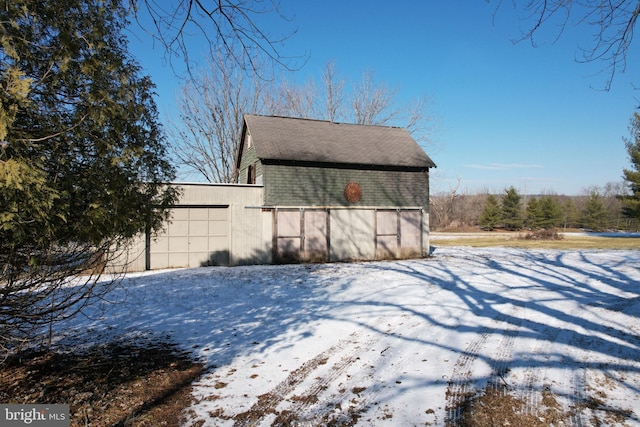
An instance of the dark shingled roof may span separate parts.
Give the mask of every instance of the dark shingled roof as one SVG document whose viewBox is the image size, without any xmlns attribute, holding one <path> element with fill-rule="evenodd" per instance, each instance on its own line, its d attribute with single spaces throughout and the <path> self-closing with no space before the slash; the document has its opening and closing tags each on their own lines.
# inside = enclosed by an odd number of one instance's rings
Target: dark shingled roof
<svg viewBox="0 0 640 427">
<path fill-rule="evenodd" d="M 334 123 L 326 121 L 271 116 L 245 115 L 244 119 L 254 145 L 257 157 L 262 160 L 292 161 L 322 163 L 332 163 L 419 168 L 433 168 L 435 164 L 405 129 L 393 127 Z"/>
</svg>

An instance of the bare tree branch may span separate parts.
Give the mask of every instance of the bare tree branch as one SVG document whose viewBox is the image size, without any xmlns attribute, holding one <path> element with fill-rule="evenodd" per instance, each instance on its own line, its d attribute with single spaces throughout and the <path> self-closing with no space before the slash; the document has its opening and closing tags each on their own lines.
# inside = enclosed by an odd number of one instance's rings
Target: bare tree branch
<svg viewBox="0 0 640 427">
<path fill-rule="evenodd" d="M 218 56 L 212 59 L 207 70 L 201 73 L 191 82 L 183 86 L 178 105 L 182 120 L 180 125 L 174 124 L 171 131 L 177 143 L 172 149 L 184 166 L 205 177 L 206 181 L 228 183 L 235 182 L 235 164 L 242 126 L 242 120 L 245 113 L 261 113 L 263 95 L 267 82 L 257 77 L 247 75 L 234 59 L 226 57 L 222 51 Z"/>
<path fill-rule="evenodd" d="M 334 122 L 339 121 L 344 114 L 343 109 L 344 98 L 343 91 L 345 83 L 344 80 L 339 79 L 336 73 L 335 66 L 335 61 L 327 62 L 322 76 L 325 92 L 325 119 Z"/>
<path fill-rule="evenodd" d="M 383 84 L 377 86 L 374 82 L 374 74 L 371 72 L 365 72 L 360 85 L 355 88 L 351 100 L 351 104 L 353 109 L 355 122 L 356 124 L 373 125 L 385 125 L 389 124 L 398 117 L 398 111 L 393 109 L 394 99 L 397 93 L 397 89 L 392 89 Z"/>
<path fill-rule="evenodd" d="M 215 1 L 191 0 L 179 0 L 175 6 L 167 8 L 157 0 L 131 0 L 134 5 L 136 19 L 141 28 L 164 46 L 167 58 L 172 65 L 175 58 L 182 58 L 190 75 L 193 70 L 195 53 L 200 56 L 202 52 L 195 52 L 190 45 L 197 37 L 204 41 L 210 57 L 218 55 L 222 52 L 237 63 L 244 70 L 259 74 L 262 79 L 273 79 L 273 67 L 278 66 L 288 70 L 295 70 L 300 68 L 306 60 L 305 56 L 295 57 L 288 57 L 281 54 L 280 48 L 283 42 L 295 34 L 297 30 L 293 29 L 282 35 L 275 35 L 265 32 L 258 23 L 258 17 L 267 14 L 276 14 L 285 22 L 290 22 L 280 11 L 279 3 L 275 0 L 264 1 L 258 0 L 219 0 Z M 260 58 L 267 58 L 272 65 L 272 70 L 266 69 Z M 149 17 L 153 23 L 150 29 L 144 22 L 144 17 Z"/>
<path fill-rule="evenodd" d="M 640 0 L 602 0 L 598 1 L 584 0 L 580 1 L 572 0 L 530 0 L 523 5 L 513 2 L 514 8 L 524 13 L 522 20 L 527 23 L 527 28 L 516 42 L 529 40 L 534 47 L 539 45 L 538 36 L 542 36 L 543 29 L 553 30 L 554 26 L 557 32 L 550 42 L 554 43 L 561 37 L 569 26 L 587 26 L 593 28 L 591 40 L 585 41 L 585 45 L 577 47 L 579 54 L 576 60 L 580 62 L 603 62 L 605 65 L 603 69 L 607 75 L 604 86 L 604 90 L 609 90 L 618 72 L 625 73 L 627 66 L 627 57 L 633 42 L 634 31 L 640 12 Z M 502 7 L 502 0 L 496 2 L 496 11 Z"/>
</svg>

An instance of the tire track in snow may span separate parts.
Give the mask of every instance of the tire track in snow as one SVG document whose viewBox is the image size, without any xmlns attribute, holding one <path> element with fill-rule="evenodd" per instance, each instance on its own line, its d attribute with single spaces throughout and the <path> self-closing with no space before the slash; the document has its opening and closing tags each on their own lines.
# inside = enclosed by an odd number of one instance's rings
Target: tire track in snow
<svg viewBox="0 0 640 427">
<path fill-rule="evenodd" d="M 522 411 L 528 414 L 535 414 L 541 401 L 541 391 L 545 389 L 548 377 L 548 366 L 543 366 L 541 358 L 544 357 L 548 358 L 552 347 L 559 336 L 560 328 L 556 326 L 545 326 L 540 333 L 540 338 L 536 340 L 536 345 L 531 352 L 533 359 L 538 361 L 539 366 L 535 366 L 526 368 L 523 375 L 525 379 L 524 386 L 516 395 L 524 404 Z"/>
<path fill-rule="evenodd" d="M 545 391 L 550 392 L 555 396 L 562 397 L 561 404 L 557 409 L 563 414 L 564 422 L 569 427 L 580 427 L 584 425 L 580 407 L 586 400 L 584 392 L 586 383 L 584 371 L 577 361 L 572 359 L 568 354 L 565 345 L 572 347 L 576 340 L 572 331 L 558 325 L 554 326 L 547 326 L 542 329 L 541 338 L 531 354 L 538 356 L 538 365 L 527 368 L 524 373 L 525 381 L 524 386 L 517 395 L 524 403 L 523 413 L 534 414 L 540 412 L 540 406 L 543 401 Z M 561 347 L 554 353 L 563 355 L 560 360 L 555 363 L 544 363 L 541 357 L 550 356 L 554 347 L 559 345 Z M 549 376 L 549 371 L 561 365 L 560 374 L 555 373 L 553 381 Z M 555 390 L 553 384 L 557 385 Z"/>
<path fill-rule="evenodd" d="M 586 370 L 577 366 L 572 367 L 572 372 L 569 372 L 570 380 L 568 383 L 570 386 L 566 393 L 568 400 L 567 411 L 570 415 L 568 422 L 569 426 L 580 427 L 584 425 L 582 418 L 582 406 L 589 400 L 585 393 L 586 381 Z"/>
<path fill-rule="evenodd" d="M 587 371 L 582 364 L 579 358 L 569 352 L 565 352 L 562 363 L 565 381 L 563 383 L 564 389 L 563 396 L 565 399 L 563 407 L 565 412 L 570 416 L 567 422 L 569 427 L 581 427 L 586 424 L 583 420 L 583 410 L 586 406 L 585 405 L 589 400 L 586 390 L 587 380 Z M 562 332 L 571 335 L 566 340 L 569 348 L 579 347 L 592 348 L 595 346 L 590 339 L 575 331 L 571 330 L 566 330 Z"/>
<path fill-rule="evenodd" d="M 496 391 L 504 391 L 508 384 L 505 378 L 508 372 L 513 359 L 513 353 L 515 340 L 519 330 L 509 330 L 504 332 L 500 343 L 494 356 L 490 359 L 491 373 L 486 387 Z"/>
<path fill-rule="evenodd" d="M 397 375 L 394 379 L 381 380 L 376 374 L 379 367 L 383 365 L 382 359 L 391 367 L 394 373 L 401 375 L 407 365 L 415 362 L 414 357 L 420 353 L 421 345 L 417 339 L 420 335 L 420 322 L 408 327 L 402 322 L 385 332 L 383 337 L 376 342 L 376 348 L 369 349 L 378 353 L 373 360 L 369 359 L 366 367 L 347 377 L 347 381 L 337 393 L 327 396 L 325 406 L 336 408 L 333 412 L 321 411 L 315 414 L 309 425 L 352 426 L 367 413 L 375 407 L 381 410 L 383 418 L 392 417 L 392 412 L 387 408 L 379 408 L 383 392 L 402 383 Z M 401 353 L 394 353 L 394 343 L 395 339 L 409 340 L 409 344 L 405 343 L 401 347 Z M 375 422 L 370 419 L 364 425 L 370 425 Z M 392 337 L 391 342 L 385 340 L 385 337 Z"/>
<path fill-rule="evenodd" d="M 327 419 L 334 413 L 333 409 L 342 409 L 340 401 L 332 401 L 328 403 L 325 399 L 318 398 L 330 385 L 342 377 L 346 377 L 346 383 L 351 383 L 355 376 L 346 374 L 350 368 L 361 359 L 360 354 L 367 351 L 375 344 L 376 340 L 372 339 L 362 343 L 357 343 L 352 347 L 347 348 L 347 353 L 343 355 L 329 368 L 325 374 L 317 377 L 314 382 L 303 390 L 287 399 L 292 403 L 281 410 L 272 426 L 280 426 L 303 423 L 307 425 L 323 425 L 311 421 L 317 418 Z M 360 393 L 365 388 L 352 387 L 348 390 Z M 338 420 L 334 420 L 330 425 L 339 425 Z M 345 392 L 347 391 L 347 386 L 343 385 Z"/>
<path fill-rule="evenodd" d="M 458 358 L 453 368 L 446 392 L 446 423 L 456 424 L 462 416 L 463 404 L 469 396 L 471 392 L 472 374 L 472 367 L 479 355 L 479 351 L 484 345 L 491 333 L 487 331 L 480 334 L 476 339 L 472 341 Z"/>
<path fill-rule="evenodd" d="M 420 336 L 420 322 L 408 327 L 404 322 L 407 318 L 403 318 L 401 322 L 394 325 L 390 324 L 386 331 L 363 343 L 359 343 L 351 348 L 330 368 L 299 394 L 293 395 L 287 400 L 292 404 L 282 407 L 272 426 L 299 425 L 314 425 L 349 426 L 353 425 L 381 400 L 381 394 L 390 387 L 400 384 L 399 378 L 382 380 L 376 375 L 380 366 L 386 363 L 391 366 L 393 373 L 401 373 L 406 365 L 412 363 L 421 346 L 420 342 L 411 340 Z M 398 339 L 408 339 L 411 344 L 403 344 L 401 353 L 395 355 L 393 342 Z M 379 319 L 378 324 L 387 322 L 391 319 Z"/>
<path fill-rule="evenodd" d="M 281 382 L 268 392 L 262 395 L 258 396 L 258 401 L 250 408 L 246 411 L 238 414 L 233 417 L 235 420 L 234 427 L 243 427 L 254 426 L 267 415 L 272 414 L 276 412 L 276 408 L 286 397 L 290 393 L 314 370 L 319 366 L 326 364 L 329 358 L 336 352 L 342 349 L 347 343 L 341 340 L 337 345 L 333 346 L 309 360 L 305 362 L 297 369 L 293 371 Z"/>
<path fill-rule="evenodd" d="M 547 335 L 548 339 L 540 343 L 539 347 L 535 350 L 537 354 L 560 355 L 560 359 L 556 363 L 546 364 L 535 369 L 530 369 L 531 373 L 527 386 L 528 400 L 533 405 L 526 410 L 531 413 L 538 409 L 543 397 L 543 390 L 549 390 L 557 397 L 561 397 L 561 409 L 564 416 L 566 425 L 570 427 L 580 427 L 584 425 L 581 405 L 588 400 L 585 396 L 586 390 L 586 372 L 580 361 L 570 349 L 577 347 L 584 346 L 584 337 L 559 319 L 543 329 Z M 552 381 L 549 377 L 549 370 L 560 368 L 560 376 L 557 372 Z M 581 316 L 573 310 L 569 314 L 573 319 Z M 556 392 L 552 390 L 554 384 L 557 388 Z"/>
<path fill-rule="evenodd" d="M 484 348 L 489 338 L 499 332 L 500 328 L 484 326 L 476 339 L 472 341 L 458 358 L 453 368 L 446 392 L 446 412 L 445 425 L 459 425 L 467 402 L 477 391 L 473 384 L 473 367 L 480 355 L 480 351 Z M 518 300 L 511 310 L 496 317 L 492 322 L 493 324 L 506 322 L 508 318 L 510 327 L 502 332 L 500 342 L 496 347 L 495 356 L 486 358 L 491 371 L 486 387 L 496 390 L 504 390 L 505 381 L 504 377 L 507 372 L 511 363 L 516 339 L 522 322 L 521 313 L 524 307 L 524 302 Z"/>
<path fill-rule="evenodd" d="M 305 362 L 298 368 L 290 373 L 285 379 L 268 392 L 258 396 L 258 401 L 247 410 L 238 414 L 233 417 L 235 427 L 246 427 L 258 425 L 267 418 L 275 416 L 274 426 L 285 425 L 295 425 L 307 409 L 314 404 L 314 396 L 321 393 L 330 384 L 341 376 L 355 362 L 359 359 L 360 349 L 370 348 L 376 340 L 371 340 L 361 343 L 355 338 L 342 340 L 333 346 Z M 345 353 L 327 370 L 327 374 L 318 376 L 314 382 L 303 391 L 296 392 L 300 385 L 305 382 L 311 373 L 323 366 L 328 364 L 330 360 L 341 353 Z M 292 408 L 277 409 L 284 402 L 293 402 Z M 352 333 L 350 337 L 354 337 L 356 333 Z"/>
</svg>

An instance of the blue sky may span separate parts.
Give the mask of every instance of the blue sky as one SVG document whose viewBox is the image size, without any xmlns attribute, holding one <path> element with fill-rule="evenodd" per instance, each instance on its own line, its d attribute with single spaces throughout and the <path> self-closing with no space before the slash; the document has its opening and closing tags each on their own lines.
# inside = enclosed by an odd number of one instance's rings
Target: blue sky
<svg viewBox="0 0 640 427">
<path fill-rule="evenodd" d="M 522 193 L 581 194 L 586 188 L 622 181 L 622 171 L 629 163 L 622 137 L 627 137 L 629 120 L 640 100 L 640 78 L 637 55 L 630 55 L 626 72 L 617 75 L 609 92 L 601 90 L 606 80 L 605 63 L 579 63 L 575 61 L 580 46 L 588 48 L 593 28 L 570 26 L 556 43 L 554 26 L 545 27 L 540 39 L 541 45 L 535 48 L 527 41 L 512 43 L 528 26 L 516 16 L 511 2 L 507 2 L 495 13 L 495 4 L 479 0 L 455 1 L 410 1 L 282 0 L 280 11 L 291 20 L 286 22 L 273 15 L 261 16 L 259 22 L 266 31 L 278 36 L 297 27 L 297 32 L 279 48 L 284 56 L 308 56 L 307 62 L 296 74 L 300 82 L 312 77 L 320 82 L 320 74 L 328 61 L 334 61 L 339 74 L 349 81 L 358 81 L 365 71 L 374 72 L 377 80 L 397 89 L 400 103 L 426 95 L 432 99 L 431 111 L 438 120 L 433 144 L 424 147 L 438 166 L 432 175 L 432 192 L 447 191 L 459 185 L 460 192 L 501 192 L 512 184 Z M 143 36 L 130 37 L 134 55 L 157 85 L 157 101 L 163 120 L 175 114 L 174 103 L 180 82 L 162 61 L 163 50 Z"/>
</svg>

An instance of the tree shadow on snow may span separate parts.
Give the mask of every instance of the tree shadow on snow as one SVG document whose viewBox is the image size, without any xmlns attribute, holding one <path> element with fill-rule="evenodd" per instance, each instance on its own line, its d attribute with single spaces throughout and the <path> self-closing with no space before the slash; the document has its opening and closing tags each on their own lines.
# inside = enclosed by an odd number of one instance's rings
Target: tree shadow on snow
<svg viewBox="0 0 640 427">
<path fill-rule="evenodd" d="M 601 409 L 610 414 L 619 412 L 618 408 L 611 408 L 586 394 L 594 389 L 587 384 L 589 371 L 602 373 L 611 383 L 611 393 L 617 386 L 640 394 L 637 380 L 640 370 L 637 355 L 640 350 L 640 290 L 638 286 L 640 274 L 640 252 L 630 251 L 609 252 L 587 251 L 542 251 L 511 249 L 466 249 L 453 252 L 434 248 L 432 259 L 369 264 L 369 268 L 394 272 L 439 289 L 423 306 L 408 305 L 401 301 L 359 300 L 357 304 L 376 306 L 384 305 L 422 319 L 426 328 L 438 327 L 456 333 L 472 333 L 474 337 L 502 336 L 495 349 L 481 349 L 478 341 L 463 349 L 444 342 L 434 343 L 426 333 L 418 339 L 426 346 L 435 346 L 461 354 L 458 365 L 473 359 L 490 367 L 490 375 L 472 375 L 465 387 L 473 385 L 478 391 L 492 384 L 508 385 L 504 377 L 507 372 L 518 369 L 528 375 L 548 369 L 559 369 L 571 384 L 569 388 L 555 384 L 555 391 L 577 406 Z M 460 301 L 466 313 L 458 316 L 459 322 L 443 321 L 443 315 L 431 315 L 439 299 Z M 543 378 L 530 378 L 527 387 L 543 392 L 553 380 Z M 526 348 L 512 345 L 515 339 L 528 343 Z M 627 413 L 628 418 L 638 421 L 638 416 Z"/>
<path fill-rule="evenodd" d="M 325 309 L 323 287 L 317 285 L 322 276 L 314 273 L 325 268 L 335 268 L 328 264 L 300 264 L 296 265 L 270 265 L 223 267 L 204 267 L 129 274 L 123 280 L 120 286 L 108 295 L 109 299 L 85 309 L 83 315 L 62 324 L 55 333 L 58 346 L 64 348 L 89 345 L 96 342 L 105 342 L 114 339 L 173 342 L 192 353 L 198 361 L 212 368 L 230 363 L 236 356 L 248 351 L 265 351 L 275 344 L 287 346 L 282 340 L 290 340 L 290 345 L 310 335 L 309 322 Z"/>
<path fill-rule="evenodd" d="M 640 346 L 640 295 L 639 280 L 640 251 L 542 251 L 497 248 L 489 249 L 435 249 L 431 258 L 412 260 L 347 264 L 309 264 L 199 268 L 131 274 L 101 307 L 96 306 L 85 312 L 85 317 L 66 322 L 58 332 L 69 337 L 60 341 L 62 346 L 80 338 L 89 341 L 106 341 L 109 337 L 154 338 L 178 343 L 211 369 L 229 364 L 239 355 L 274 350 L 283 351 L 314 335 L 314 322 L 326 319 L 350 322 L 384 336 L 410 342 L 426 355 L 435 348 L 458 354 L 461 360 L 474 360 L 491 368 L 489 374 L 472 375 L 467 385 L 478 389 L 503 380 L 506 372 L 519 369 L 528 372 L 553 368 L 563 370 L 577 390 L 559 389 L 554 391 L 573 401 L 586 401 L 586 374 L 591 369 L 606 373 L 619 386 L 640 394 L 637 379 L 640 372 L 637 356 Z M 352 316 L 353 309 L 365 314 L 385 313 L 391 316 L 403 315 L 419 323 L 423 334 L 405 333 L 401 328 L 390 332 L 384 324 L 373 321 L 375 315 Z M 462 340 L 435 340 L 429 332 L 437 330 L 452 336 L 460 334 L 499 343 L 496 349 L 484 349 L 479 341 L 460 348 Z M 405 393 L 408 387 L 432 387 L 439 381 L 417 376 L 395 387 L 394 393 Z M 367 279 L 389 280 L 389 287 L 405 287 L 412 295 L 403 296 L 403 292 L 379 286 L 368 287 Z M 528 386 L 540 392 L 551 380 L 540 378 Z M 526 347 L 513 345 L 514 340 L 528 343 Z"/>
</svg>

